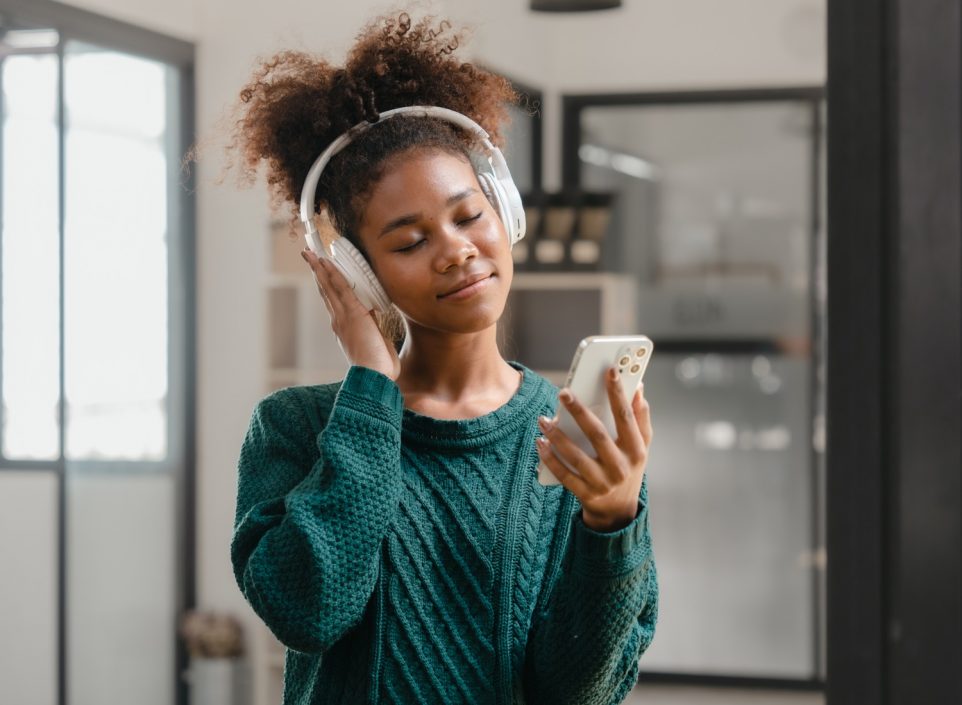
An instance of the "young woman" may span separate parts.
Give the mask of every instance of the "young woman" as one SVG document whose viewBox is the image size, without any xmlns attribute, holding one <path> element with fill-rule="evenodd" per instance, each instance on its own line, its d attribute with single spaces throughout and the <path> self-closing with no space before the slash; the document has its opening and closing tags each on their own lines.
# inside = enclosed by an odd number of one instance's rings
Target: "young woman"
<svg viewBox="0 0 962 705">
<path fill-rule="evenodd" d="M 658 590 L 649 532 L 645 465 L 652 433 L 649 408 L 640 390 L 631 400 L 608 380 L 618 435 L 611 437 L 593 414 L 563 390 L 559 397 L 591 438 L 596 454 L 588 456 L 552 425 L 560 390 L 521 363 L 502 359 L 495 334 L 513 275 L 507 229 L 471 165 L 472 137 L 451 123 L 423 116 L 387 118 L 362 132 L 323 170 L 315 206 L 326 207 L 337 230 L 362 252 L 404 324 L 403 344 L 396 346 L 334 265 L 304 250 L 350 369 L 341 382 L 279 390 L 257 404 L 240 454 L 236 520 L 231 555 L 238 584 L 252 607 L 286 647 L 285 703 L 620 703 L 635 683 L 639 658 L 654 637 Z M 484 127 L 497 145 L 513 93 L 507 80 L 455 59 L 449 24 L 401 16 L 376 19 L 361 33 L 343 69 L 300 53 L 282 53 L 263 66 L 244 90 L 234 143 L 250 173 L 265 161 L 276 199 L 297 205 L 310 165 L 327 146 L 353 126 L 401 106 L 432 105 L 459 111 Z M 562 483 L 545 488 L 536 479 L 540 457 Z M 567 459 L 579 473 L 568 472 L 554 454 Z"/>
</svg>

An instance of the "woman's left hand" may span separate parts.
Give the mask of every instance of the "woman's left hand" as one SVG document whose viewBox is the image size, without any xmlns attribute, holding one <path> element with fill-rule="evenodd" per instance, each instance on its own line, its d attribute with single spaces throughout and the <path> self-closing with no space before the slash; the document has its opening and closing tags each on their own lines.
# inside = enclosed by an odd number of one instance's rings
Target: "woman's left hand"
<svg viewBox="0 0 962 705">
<path fill-rule="evenodd" d="M 591 443 L 597 455 L 591 457 L 573 442 L 570 437 L 557 427 L 556 419 L 539 418 L 539 424 L 545 437 L 537 440 L 538 451 L 542 460 L 562 484 L 580 499 L 584 524 L 590 529 L 601 532 L 613 532 L 625 527 L 636 517 L 639 495 L 653 433 L 650 409 L 640 386 L 630 403 L 617 379 L 615 369 L 611 368 L 606 375 L 607 391 L 616 426 L 617 439 L 613 439 L 597 416 L 567 390 L 562 390 L 559 398 Z M 572 472 L 554 454 L 562 456 L 577 472 Z"/>
</svg>

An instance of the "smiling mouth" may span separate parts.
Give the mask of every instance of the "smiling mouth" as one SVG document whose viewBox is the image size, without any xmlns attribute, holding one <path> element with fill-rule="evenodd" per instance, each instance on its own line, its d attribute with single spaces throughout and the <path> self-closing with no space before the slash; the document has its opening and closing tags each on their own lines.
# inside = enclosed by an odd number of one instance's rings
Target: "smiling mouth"
<svg viewBox="0 0 962 705">
<path fill-rule="evenodd" d="M 474 291 L 474 290 L 482 288 L 495 274 L 489 274 L 488 276 L 478 279 L 455 290 L 444 294 L 438 295 L 438 299 L 452 298 L 456 297 L 460 294 L 464 295 L 470 293 L 468 290 Z"/>
</svg>

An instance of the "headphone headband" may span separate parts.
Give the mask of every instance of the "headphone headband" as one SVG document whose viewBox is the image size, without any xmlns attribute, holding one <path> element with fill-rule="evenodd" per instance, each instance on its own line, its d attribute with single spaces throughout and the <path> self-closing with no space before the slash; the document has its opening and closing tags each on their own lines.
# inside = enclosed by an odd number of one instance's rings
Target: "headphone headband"
<svg viewBox="0 0 962 705">
<path fill-rule="evenodd" d="M 507 166 L 501 153 L 490 141 L 489 134 L 475 121 L 459 112 L 438 106 L 406 106 L 382 112 L 377 122 L 364 121 L 353 126 L 333 141 L 318 157 L 308 172 L 302 191 L 300 206 L 300 218 L 304 224 L 308 234 L 316 232 L 313 217 L 317 186 L 322 172 L 331 158 L 348 146 L 357 136 L 386 119 L 406 114 L 437 118 L 453 123 L 477 136 L 491 157 L 491 163 L 498 178 L 506 178 L 509 174 Z"/>
</svg>

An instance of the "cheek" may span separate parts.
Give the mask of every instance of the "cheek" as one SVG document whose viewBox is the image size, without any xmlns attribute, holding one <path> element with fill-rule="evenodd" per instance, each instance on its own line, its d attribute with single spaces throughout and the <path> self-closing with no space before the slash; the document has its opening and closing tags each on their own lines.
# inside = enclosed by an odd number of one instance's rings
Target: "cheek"
<svg viewBox="0 0 962 705">
<path fill-rule="evenodd" d="M 499 231 L 496 245 L 498 248 L 499 273 L 509 282 L 513 274 L 514 263 L 511 245 L 506 234 L 502 227 Z"/>
<path fill-rule="evenodd" d="M 492 217 L 492 226 L 486 229 L 477 242 L 478 246 L 491 256 L 505 255 L 510 258 L 510 245 L 506 231 L 503 225 L 495 213 Z"/>
<path fill-rule="evenodd" d="M 384 290 L 393 301 L 397 290 L 396 279 L 398 275 L 397 269 L 387 258 L 373 257 L 369 259 L 369 265 L 371 270 Z"/>
<path fill-rule="evenodd" d="M 425 298 L 434 296 L 429 284 L 430 279 L 425 269 L 430 265 L 417 255 L 409 257 L 393 256 L 380 261 L 375 271 L 382 286 L 389 299 L 404 313 L 412 312 L 424 305 Z"/>
<path fill-rule="evenodd" d="M 409 293 L 412 285 L 411 276 L 412 266 L 404 267 L 402 263 L 398 264 L 392 262 L 390 265 L 380 264 L 375 270 L 377 276 L 379 281 L 391 300 L 395 302 L 404 298 L 405 293 Z"/>
</svg>

